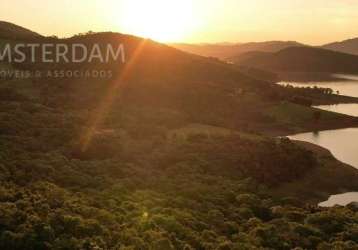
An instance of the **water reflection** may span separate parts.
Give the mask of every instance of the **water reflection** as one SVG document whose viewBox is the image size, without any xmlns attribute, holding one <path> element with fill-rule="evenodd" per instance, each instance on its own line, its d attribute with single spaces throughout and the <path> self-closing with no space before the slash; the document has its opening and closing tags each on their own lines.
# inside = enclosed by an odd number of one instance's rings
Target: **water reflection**
<svg viewBox="0 0 358 250">
<path fill-rule="evenodd" d="M 316 139 L 319 137 L 320 133 L 320 131 L 315 131 L 314 130 L 313 135 Z"/>
<path fill-rule="evenodd" d="M 320 146 L 326 148 L 331 151 L 334 156 L 339 160 L 348 164 L 349 164 L 358 169 L 358 142 L 358 128 L 347 128 L 349 129 L 344 129 L 325 131 L 318 131 L 290 136 L 291 139 L 309 142 Z M 358 97 L 358 76 L 354 75 L 335 75 L 338 77 L 347 79 L 347 81 L 323 82 L 300 83 L 284 82 L 278 84 L 284 85 L 289 84 L 296 87 L 313 87 L 315 86 L 325 88 L 330 88 L 334 90 L 334 92 L 347 96 Z M 354 192 L 337 195 L 333 195 L 326 201 L 318 204 L 323 207 L 330 207 L 336 205 L 340 205 L 345 206 L 352 202 L 358 202 L 358 192 Z M 358 117 L 358 104 L 340 104 L 336 105 L 325 105 L 315 107 L 325 110 L 333 112 L 345 114 Z"/>
<path fill-rule="evenodd" d="M 351 128 L 347 129 L 343 129 L 316 132 L 304 133 L 291 136 L 289 138 L 296 140 L 304 141 L 316 144 L 325 148 L 331 151 L 334 156 L 339 160 L 355 167 L 358 169 L 358 142 L 358 128 Z"/>
<path fill-rule="evenodd" d="M 356 97 L 358 97 L 358 76 L 354 75 L 334 75 L 347 80 L 340 80 L 329 82 L 308 82 L 304 83 L 300 82 L 288 82 L 290 81 L 279 82 L 278 84 L 282 85 L 286 85 L 289 84 L 295 87 L 313 87 L 315 86 L 323 88 L 329 88 L 333 89 L 335 93 L 339 93 L 341 95 Z"/>
<path fill-rule="evenodd" d="M 328 111 L 345 114 L 347 115 L 354 116 L 358 117 L 358 104 L 338 104 L 336 105 L 324 105 L 316 106 L 316 108 L 322 109 Z"/>
<path fill-rule="evenodd" d="M 334 156 L 339 160 L 348 164 L 358 169 L 358 142 L 358 128 L 351 128 L 347 129 L 343 129 L 326 131 L 319 131 L 308 133 L 304 133 L 295 135 L 288 137 L 294 140 L 306 141 L 326 148 L 331 151 Z M 328 206 L 340 205 L 344 206 L 352 202 L 358 202 L 358 193 L 346 193 L 339 195 L 332 195 L 329 200 L 318 205 L 330 207 Z"/>
</svg>

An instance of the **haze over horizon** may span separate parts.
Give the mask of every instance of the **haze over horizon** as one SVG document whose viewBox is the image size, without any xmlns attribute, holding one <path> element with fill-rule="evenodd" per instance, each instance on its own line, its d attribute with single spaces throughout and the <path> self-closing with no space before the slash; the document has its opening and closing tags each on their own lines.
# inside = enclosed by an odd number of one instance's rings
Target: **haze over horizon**
<svg viewBox="0 0 358 250">
<path fill-rule="evenodd" d="M 273 0 L 253 0 L 249 2 L 242 0 L 225 0 L 221 1 L 213 0 L 198 0 L 194 1 L 186 0 L 174 0 L 170 1 L 160 0 L 145 1 L 141 0 L 93 0 L 89 1 L 81 0 L 74 2 L 69 0 L 57 1 L 38 0 L 35 5 L 31 0 L 4 0 L 0 12 L 1 19 L 31 29 L 36 32 L 46 35 L 56 35 L 62 37 L 70 36 L 77 33 L 89 31 L 113 31 L 141 36 L 164 42 L 207 43 L 264 41 L 273 40 L 291 40 L 314 45 L 318 45 L 358 37 L 356 29 L 358 25 L 358 2 L 353 0 L 317 0 L 313 2 L 306 0 L 293 0 L 289 1 Z"/>
</svg>

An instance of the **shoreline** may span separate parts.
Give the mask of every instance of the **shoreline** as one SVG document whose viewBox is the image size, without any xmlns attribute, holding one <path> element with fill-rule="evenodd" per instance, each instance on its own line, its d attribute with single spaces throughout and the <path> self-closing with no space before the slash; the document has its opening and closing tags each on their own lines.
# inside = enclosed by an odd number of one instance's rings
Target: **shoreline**
<svg viewBox="0 0 358 250">
<path fill-rule="evenodd" d="M 358 104 L 358 97 L 349 96 L 333 94 L 334 95 L 329 96 L 329 99 L 327 100 L 322 99 L 314 100 L 313 102 L 313 106 L 326 105 L 330 105 L 349 104 Z"/>
<path fill-rule="evenodd" d="M 346 77 L 349 76 L 354 76 L 354 74 L 350 73 L 344 73 L 322 72 L 290 72 L 279 71 L 275 73 L 277 74 L 280 81 L 285 82 L 296 82 L 300 83 L 307 84 L 314 82 L 324 82 L 328 83 L 338 81 L 344 82 L 347 81 L 351 81 L 354 79 L 350 79 Z"/>
<path fill-rule="evenodd" d="M 307 172 L 306 176 L 293 182 L 283 184 L 278 187 L 271 190 L 273 196 L 277 198 L 284 196 L 290 196 L 295 197 L 308 203 L 316 205 L 329 199 L 331 195 L 341 194 L 351 192 L 358 192 L 358 169 L 337 159 L 330 150 L 319 145 L 305 141 L 291 140 L 294 143 L 310 151 L 316 155 L 320 165 L 317 168 Z M 286 137 L 298 134 L 305 133 L 321 132 L 321 131 L 345 129 L 352 128 L 358 128 L 358 118 L 344 115 L 347 119 L 338 119 L 331 122 L 327 122 L 306 124 L 302 127 L 284 128 L 266 128 L 261 131 L 263 135 L 267 135 L 273 137 Z"/>
<path fill-rule="evenodd" d="M 274 197 L 290 196 L 295 197 L 309 203 L 316 205 L 327 200 L 332 195 L 358 191 L 358 183 L 353 180 L 358 180 L 358 170 L 352 166 L 338 160 L 335 157 L 330 150 L 315 144 L 303 141 L 292 140 L 292 142 L 314 153 L 317 157 L 320 165 L 318 166 L 307 173 L 302 179 L 289 183 L 284 184 L 276 188 L 270 190 L 270 191 Z M 332 180 L 338 180 L 333 182 Z"/>
<path fill-rule="evenodd" d="M 328 123 L 316 123 L 306 124 L 306 126 L 302 127 L 294 127 L 290 128 L 286 127 L 287 128 L 279 127 L 263 128 L 259 131 L 263 135 L 274 137 L 285 137 L 303 133 L 306 133 L 315 132 L 333 130 L 353 128 L 358 128 L 358 118 L 352 117 L 348 120 L 343 120 L 335 121 Z"/>
</svg>

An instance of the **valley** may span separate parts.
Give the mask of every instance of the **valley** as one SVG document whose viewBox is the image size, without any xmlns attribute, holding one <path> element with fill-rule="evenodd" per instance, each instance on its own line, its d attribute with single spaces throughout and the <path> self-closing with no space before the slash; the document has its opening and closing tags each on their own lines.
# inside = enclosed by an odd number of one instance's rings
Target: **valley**
<svg viewBox="0 0 358 250">
<path fill-rule="evenodd" d="M 317 206 L 331 195 L 358 190 L 358 170 L 342 162 L 352 163 L 335 151 L 330 152 L 313 139 L 326 140 L 326 132 L 286 137 L 307 132 L 348 128 L 351 133 L 342 135 L 342 143 L 356 133 L 358 122 L 356 117 L 319 109 L 315 105 L 347 103 L 358 104 L 358 97 L 339 95 L 325 86 L 307 88 L 279 85 L 277 81 L 267 80 L 265 72 L 269 67 L 256 70 L 244 69 L 217 59 L 188 53 L 148 39 L 113 32 L 96 33 L 92 32 L 61 39 L 30 34 L 20 29 L 27 34 L 25 38 L 10 33 L 11 43 L 32 42 L 62 44 L 125 44 L 127 63 L 109 62 L 45 63 L 37 61 L 30 63 L 3 62 L 3 66 L 19 70 L 104 70 L 114 72 L 110 79 L 90 78 L 42 78 L 26 79 L 11 77 L 0 80 L 0 213 L 0 248 L 5 250 L 40 249 L 119 249 L 123 250 L 226 249 L 332 249 L 337 245 L 357 246 L 356 237 L 357 223 L 356 208 L 352 205 L 331 208 Z M 284 52 L 270 50 L 270 58 Z M 328 143 L 338 139 L 329 137 Z M 8 28 L 18 32 L 11 24 Z M 353 66 L 346 72 L 353 73 Z"/>
</svg>

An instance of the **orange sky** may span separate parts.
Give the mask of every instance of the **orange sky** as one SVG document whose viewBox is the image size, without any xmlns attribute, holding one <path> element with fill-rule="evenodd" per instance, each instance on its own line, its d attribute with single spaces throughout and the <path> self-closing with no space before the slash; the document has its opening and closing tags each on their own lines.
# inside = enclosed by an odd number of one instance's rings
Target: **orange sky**
<svg viewBox="0 0 358 250">
<path fill-rule="evenodd" d="M 212 0 L 75 0 L 35 0 L 1 0 L 0 16 L 2 20 L 13 22 L 43 34 L 48 35 L 69 36 L 73 34 L 90 30 L 95 31 L 115 31 L 142 36 L 165 42 L 239 42 L 273 40 L 294 40 L 316 45 L 349 38 L 358 37 L 358 0 L 352 0 Z"/>
</svg>

